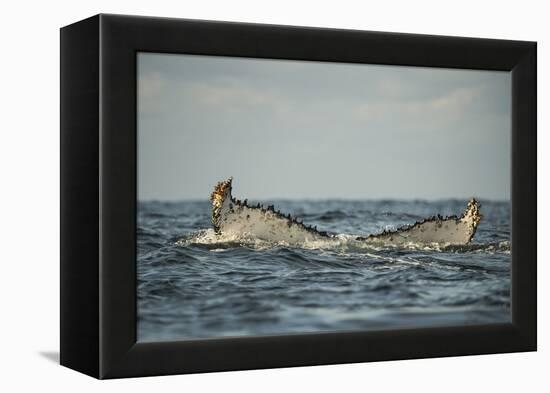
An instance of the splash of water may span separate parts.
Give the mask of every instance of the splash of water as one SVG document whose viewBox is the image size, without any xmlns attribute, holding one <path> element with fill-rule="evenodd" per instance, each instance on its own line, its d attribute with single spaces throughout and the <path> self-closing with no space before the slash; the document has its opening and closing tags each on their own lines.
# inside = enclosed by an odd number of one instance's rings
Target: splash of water
<svg viewBox="0 0 550 393">
<path fill-rule="evenodd" d="M 245 247 L 258 250 L 262 250 L 280 247 L 336 251 L 345 252 L 360 252 L 394 250 L 431 251 L 438 252 L 465 253 L 472 252 L 476 253 L 505 254 L 511 254 L 510 241 L 505 241 L 485 243 L 471 243 L 463 245 L 456 245 L 445 243 L 434 243 L 428 244 L 411 242 L 397 245 L 393 244 L 369 243 L 358 240 L 356 235 L 348 234 L 338 234 L 330 238 L 307 240 L 299 244 L 282 241 L 270 241 L 258 238 L 250 233 L 217 233 L 212 229 L 205 229 L 193 233 L 176 241 L 177 246 L 202 245 L 212 249 L 222 248 Z"/>
</svg>

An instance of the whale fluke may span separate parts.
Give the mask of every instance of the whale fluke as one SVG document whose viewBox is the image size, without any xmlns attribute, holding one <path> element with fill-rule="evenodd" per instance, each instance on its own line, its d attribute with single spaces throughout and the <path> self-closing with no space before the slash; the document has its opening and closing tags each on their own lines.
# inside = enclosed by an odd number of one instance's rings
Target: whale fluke
<svg viewBox="0 0 550 393">
<path fill-rule="evenodd" d="M 370 235 L 366 237 L 359 237 L 358 239 L 372 242 L 385 243 L 400 245 L 411 243 L 422 244 L 429 244 L 434 243 L 458 245 L 466 244 L 470 242 L 475 234 L 477 227 L 481 220 L 480 208 L 481 206 L 476 199 L 471 199 L 468 203 L 466 208 L 460 217 L 454 216 L 443 217 L 439 215 L 428 218 L 410 225 L 403 226 L 394 231 L 383 231 L 382 233 Z"/>
<path fill-rule="evenodd" d="M 285 242 L 291 244 L 302 244 L 306 242 L 334 238 L 334 235 L 324 231 L 320 231 L 315 227 L 305 225 L 295 217 L 283 214 L 270 205 L 265 208 L 258 203 L 256 206 L 248 206 L 246 198 L 243 203 L 232 196 L 232 177 L 217 184 L 210 197 L 212 204 L 212 224 L 217 234 L 250 235 L 259 239 L 277 242 Z M 462 245 L 470 242 L 482 217 L 480 213 L 480 205 L 475 199 L 471 199 L 463 213 L 460 217 L 455 216 L 443 217 L 439 214 L 410 225 L 405 225 L 394 231 L 383 230 L 381 233 L 364 236 L 358 236 L 355 240 L 376 244 L 392 245 L 421 244 L 428 244 L 437 243 L 441 244 Z"/>
</svg>

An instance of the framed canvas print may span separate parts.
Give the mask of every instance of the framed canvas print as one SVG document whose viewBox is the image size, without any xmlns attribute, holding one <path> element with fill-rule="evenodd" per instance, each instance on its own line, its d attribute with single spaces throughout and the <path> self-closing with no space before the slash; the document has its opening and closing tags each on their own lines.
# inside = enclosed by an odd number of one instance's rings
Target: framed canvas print
<svg viewBox="0 0 550 393">
<path fill-rule="evenodd" d="M 536 350 L 536 43 L 528 42 L 108 15 L 101 15 L 61 28 L 61 364 L 97 378 L 106 378 L 512 352 Z"/>
</svg>

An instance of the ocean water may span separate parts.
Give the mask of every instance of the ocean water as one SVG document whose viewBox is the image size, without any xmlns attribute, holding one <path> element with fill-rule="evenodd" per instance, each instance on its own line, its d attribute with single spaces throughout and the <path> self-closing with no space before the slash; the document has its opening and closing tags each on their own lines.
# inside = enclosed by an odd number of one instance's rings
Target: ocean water
<svg viewBox="0 0 550 393">
<path fill-rule="evenodd" d="M 264 205 L 273 204 L 284 213 L 290 213 L 319 228 L 337 234 L 336 239 L 294 247 L 248 238 L 227 238 L 216 236 L 211 228 L 211 202 L 138 202 L 137 254 L 138 341 L 157 341 L 338 331 L 376 330 L 510 322 L 510 203 L 481 201 L 483 218 L 472 243 L 465 246 L 439 246 L 375 247 L 353 240 L 354 236 L 390 229 L 434 215 L 460 215 L 467 200 L 421 201 L 347 201 L 338 200 L 316 201 L 281 200 L 261 201 Z"/>
</svg>

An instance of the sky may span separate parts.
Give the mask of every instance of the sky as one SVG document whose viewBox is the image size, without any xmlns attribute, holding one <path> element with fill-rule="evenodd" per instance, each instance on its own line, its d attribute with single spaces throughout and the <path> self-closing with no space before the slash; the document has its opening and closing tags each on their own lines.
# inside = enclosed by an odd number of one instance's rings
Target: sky
<svg viewBox="0 0 550 393">
<path fill-rule="evenodd" d="M 331 199 L 414 199 L 477 198 L 499 200 L 510 200 L 511 76 L 510 72 L 300 61 L 172 54 L 138 53 L 138 200 L 187 200 L 207 199 L 216 182 L 233 176 L 233 195 L 241 199 Z"/>
</svg>

